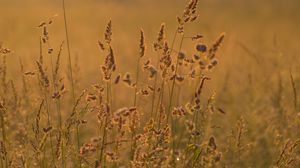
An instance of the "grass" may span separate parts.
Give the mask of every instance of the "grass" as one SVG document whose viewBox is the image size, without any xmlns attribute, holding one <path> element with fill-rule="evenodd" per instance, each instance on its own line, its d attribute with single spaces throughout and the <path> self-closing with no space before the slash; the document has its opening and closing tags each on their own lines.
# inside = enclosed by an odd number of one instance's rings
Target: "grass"
<svg viewBox="0 0 300 168">
<path fill-rule="evenodd" d="M 71 26 L 72 15 L 68 15 L 67 1 L 62 0 L 62 22 L 63 38 L 58 40 L 55 33 L 56 19 L 42 21 L 37 28 L 39 41 L 32 49 L 40 52 L 36 57 L 25 61 L 23 56 L 18 57 L 19 65 L 13 65 L 9 63 L 19 52 L 5 42 L 0 44 L 0 79 L 0 118 L 1 124 L 0 153 L 1 167 L 63 167 L 183 167 L 300 167 L 299 101 L 298 96 L 299 82 L 297 57 L 287 56 L 296 48 L 283 44 L 274 37 L 272 45 L 251 47 L 246 39 L 232 40 L 231 32 L 224 33 L 216 29 L 206 35 L 197 29 L 202 20 L 201 1 L 190 0 L 176 19 L 162 23 L 159 30 L 148 34 L 150 28 L 146 26 L 134 33 L 139 36 L 122 39 L 118 31 L 118 23 L 110 18 L 104 28 L 103 37 L 93 41 L 88 39 L 88 44 L 99 50 L 95 52 L 80 53 L 79 60 L 75 59 L 76 44 L 82 40 L 74 41 L 72 34 L 81 28 Z M 95 72 L 91 74 L 84 68 L 90 68 L 95 65 Z M 213 40 L 207 37 L 217 33 L 221 34 Z M 94 55 L 92 62 L 85 58 L 90 54 Z M 228 50 L 242 58 L 232 57 Z M 147 21 L 154 27 L 160 24 Z M 128 43 L 135 47 L 126 48 Z M 126 52 L 130 53 L 127 58 Z"/>
</svg>

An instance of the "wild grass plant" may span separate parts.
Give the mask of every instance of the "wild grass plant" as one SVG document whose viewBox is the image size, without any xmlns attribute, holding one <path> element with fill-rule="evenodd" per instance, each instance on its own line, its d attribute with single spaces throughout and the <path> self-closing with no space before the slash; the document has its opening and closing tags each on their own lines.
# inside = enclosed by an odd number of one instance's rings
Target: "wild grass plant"
<svg viewBox="0 0 300 168">
<path fill-rule="evenodd" d="M 226 40 L 226 34 L 222 32 L 214 41 L 207 43 L 205 34 L 189 32 L 188 27 L 192 27 L 200 16 L 198 12 L 199 0 L 192 0 L 187 4 L 182 13 L 176 17 L 176 28 L 171 37 L 167 36 L 168 25 L 162 22 L 156 37 L 148 37 L 142 28 L 137 32 L 139 44 L 134 52 L 135 66 L 123 71 L 119 70 L 119 66 L 127 63 L 119 61 L 120 56 L 115 51 L 114 41 L 119 39 L 113 35 L 115 28 L 113 20 L 108 20 L 102 38 L 96 43 L 90 42 L 99 48 L 98 59 L 99 64 L 97 76 L 93 76 L 96 82 L 82 89 L 80 85 L 83 81 L 79 75 L 80 67 L 72 52 L 72 44 L 69 37 L 70 30 L 75 29 L 69 26 L 65 1 L 62 0 L 65 40 L 60 42 L 54 42 L 50 26 L 56 22 L 52 20 L 41 22 L 38 26 L 40 33 L 38 46 L 39 56 L 30 63 L 36 68 L 29 70 L 20 56 L 19 61 L 21 84 L 16 86 L 16 82 L 7 75 L 7 59 L 15 53 L 6 47 L 5 43 L 0 45 L 1 62 L 0 67 L 1 88 L 0 105 L 1 136 L 0 145 L 1 167 L 39 167 L 43 168 L 54 167 L 117 167 L 185 167 L 296 167 L 300 166 L 299 110 L 297 84 L 299 80 L 290 68 L 287 87 L 283 85 L 282 76 L 278 74 L 277 83 L 267 106 L 253 100 L 255 96 L 255 80 L 249 75 L 249 90 L 253 95 L 242 96 L 237 98 L 257 105 L 257 111 L 239 114 L 235 116 L 224 108 L 219 97 L 219 93 L 209 85 L 214 79 L 214 72 L 225 58 L 222 55 L 222 47 Z M 240 43 L 241 48 L 257 60 L 258 64 L 262 63 L 248 47 Z M 289 101 L 284 100 L 284 87 L 291 88 Z M 259 118 L 270 121 L 267 126 Z M 119 103 L 121 94 L 126 98 Z M 61 63 L 62 59 L 67 61 L 67 66 Z M 151 43 L 147 43 L 148 39 L 156 39 Z M 228 87 L 224 83 L 224 90 Z M 266 114 L 264 110 L 271 110 Z M 231 126 L 227 128 L 229 121 Z"/>
</svg>

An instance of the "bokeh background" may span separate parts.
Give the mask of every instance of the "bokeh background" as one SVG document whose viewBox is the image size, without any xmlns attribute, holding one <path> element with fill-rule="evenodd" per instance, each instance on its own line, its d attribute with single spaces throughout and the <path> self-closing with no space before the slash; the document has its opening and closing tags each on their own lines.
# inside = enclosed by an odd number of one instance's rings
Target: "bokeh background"
<svg viewBox="0 0 300 168">
<path fill-rule="evenodd" d="M 263 157 L 271 157 L 273 150 L 262 150 L 272 148 L 272 136 L 276 137 L 268 126 L 272 123 L 278 124 L 278 106 L 283 107 L 289 114 L 293 108 L 293 91 L 290 79 L 290 71 L 294 78 L 297 90 L 300 90 L 300 23 L 299 0 L 200 0 L 199 5 L 200 16 L 198 21 L 187 27 L 186 34 L 194 35 L 199 33 L 204 35 L 203 42 L 211 44 L 222 32 L 226 32 L 226 38 L 218 54 L 220 62 L 212 75 L 213 79 L 207 87 L 207 97 L 215 90 L 217 94 L 217 102 L 228 114 L 222 118 L 216 118 L 214 123 L 222 123 L 223 129 L 216 129 L 216 135 L 222 135 L 224 130 L 229 130 L 242 114 L 247 121 L 249 135 L 248 140 L 256 143 L 261 148 L 256 148 L 251 155 L 259 154 Z M 106 23 L 111 19 L 113 24 L 113 44 L 117 60 L 118 71 L 123 71 L 135 72 L 136 58 L 139 51 L 139 31 L 142 27 L 145 33 L 147 49 L 146 57 L 156 57 L 152 49 L 152 43 L 155 39 L 161 23 L 166 23 L 167 37 L 170 41 L 177 25 L 176 15 L 180 15 L 186 4 L 185 0 L 66 0 L 67 16 L 69 27 L 70 42 L 72 58 L 80 70 L 76 72 L 80 79 L 80 87 L 85 88 L 99 79 L 100 75 L 100 65 L 104 55 L 99 50 L 97 40 L 102 39 Z M 33 59 L 37 59 L 39 55 L 39 37 L 42 32 L 37 26 L 43 21 L 47 21 L 51 18 L 53 22 L 49 30 L 52 47 L 57 50 L 60 44 L 65 38 L 62 4 L 60 0 L 0 0 L 0 41 L 6 47 L 10 48 L 13 52 L 7 59 L 8 63 L 8 77 L 15 80 L 20 80 L 19 58 L 22 58 L 27 70 L 33 70 L 35 65 Z M 191 42 L 184 45 L 184 52 L 191 55 L 196 43 Z M 289 131 L 283 124 L 279 126 L 290 137 L 298 137 L 297 133 Z M 115 98 L 121 103 L 126 100 L 127 94 L 120 94 Z M 272 159 L 257 162 L 258 166 L 269 165 Z M 64 49 L 62 63 L 67 64 L 67 51 Z M 299 117 L 299 107 L 296 108 L 297 113 L 290 116 Z M 255 157 L 251 157 L 248 161 L 255 164 Z M 63 68 L 67 73 L 67 66 Z"/>
<path fill-rule="evenodd" d="M 296 0 L 253 0 L 249 1 L 245 0 L 200 0 L 200 18 L 196 23 L 189 27 L 190 34 L 197 33 L 205 34 L 205 40 L 209 41 L 214 39 L 218 36 L 220 32 L 226 32 L 227 36 L 225 45 L 222 56 L 225 62 L 232 62 L 253 61 L 247 54 L 242 52 L 237 43 L 241 43 L 255 53 L 259 55 L 259 59 L 265 59 L 272 52 L 281 51 L 286 54 L 285 59 L 291 60 L 292 56 L 299 52 L 299 42 L 300 24 L 299 20 L 300 16 L 299 8 L 300 2 Z M 131 64 L 126 58 L 135 53 L 132 53 L 138 44 L 138 32 L 140 28 L 144 29 L 148 46 L 153 41 L 161 23 L 166 23 L 168 36 L 170 39 L 176 27 L 176 15 L 180 15 L 186 3 L 184 0 L 66 0 L 71 46 L 73 54 L 78 54 L 79 59 L 84 58 L 94 64 L 98 51 L 97 40 L 101 38 L 105 25 L 110 18 L 112 19 L 114 28 L 114 45 L 119 56 L 120 62 L 127 60 L 126 64 Z M 41 22 L 53 17 L 54 23 L 51 27 L 50 32 L 54 49 L 64 38 L 63 14 L 60 0 L 0 0 L 0 41 L 5 42 L 6 45 L 14 50 L 15 55 L 30 59 L 38 54 L 38 42 L 41 31 L 35 27 Z M 86 68 L 91 68 L 95 66 L 90 66 Z"/>
</svg>

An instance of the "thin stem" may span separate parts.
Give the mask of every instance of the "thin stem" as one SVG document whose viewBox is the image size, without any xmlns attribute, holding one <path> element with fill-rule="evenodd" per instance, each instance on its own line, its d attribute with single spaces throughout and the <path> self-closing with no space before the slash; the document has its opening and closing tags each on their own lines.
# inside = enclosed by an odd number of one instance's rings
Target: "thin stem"
<svg viewBox="0 0 300 168">
<path fill-rule="evenodd" d="M 72 65 L 71 54 L 70 48 L 69 37 L 67 21 L 66 13 L 65 0 L 62 0 L 63 13 L 64 17 L 65 32 L 66 38 L 67 47 L 68 55 L 69 69 L 71 84 L 72 100 L 73 104 L 75 101 L 75 91 L 73 75 Z M 77 151 L 79 151 L 80 147 L 80 138 L 79 129 L 77 125 L 76 129 L 77 139 Z M 81 160 L 82 159 L 78 158 L 79 167 L 81 168 Z"/>
<path fill-rule="evenodd" d="M 52 126 L 51 122 L 52 123 L 50 116 L 50 108 L 49 99 L 48 101 L 49 94 L 47 88 L 43 88 L 45 102 L 46 104 L 46 109 L 47 119 L 47 123 L 48 127 L 51 127 Z M 50 144 L 52 157 L 52 161 L 55 161 L 55 157 L 53 156 L 55 156 L 53 147 L 52 136 L 52 131 L 49 132 L 50 138 Z"/>
<path fill-rule="evenodd" d="M 171 92 L 169 100 L 168 110 L 167 114 L 167 118 L 166 122 L 168 123 L 170 116 L 171 118 L 171 128 L 172 144 L 172 149 L 174 153 L 175 147 L 175 139 L 174 135 L 175 131 L 175 124 L 174 122 L 171 114 L 172 102 L 174 91 L 176 79 L 176 77 L 178 70 L 179 65 L 179 61 L 178 57 L 182 47 L 184 38 L 184 34 L 182 34 L 182 37 L 180 43 L 179 49 L 179 53 L 177 54 L 176 61 L 175 71 L 174 78 L 172 82 Z M 175 159 L 173 153 L 172 156 L 172 160 L 174 160 Z M 174 164 L 176 163 L 174 162 L 173 162 Z"/>
<path fill-rule="evenodd" d="M 172 82 L 171 93 L 169 101 L 168 111 L 167 118 L 167 122 L 168 122 L 170 115 L 171 108 L 172 106 L 172 102 L 174 91 L 176 79 L 177 71 L 178 71 L 179 63 L 178 54 L 176 58 L 175 74 L 174 74 L 175 76 Z M 184 35 L 183 34 L 181 40 L 179 50 L 180 52 L 183 44 Z"/>
<path fill-rule="evenodd" d="M 8 166 L 7 154 L 6 143 L 6 136 L 5 125 L 4 121 L 5 123 L 4 117 L 4 113 L 5 111 L 3 106 L 3 110 L 2 108 L 0 112 L 1 116 L 1 127 L 2 133 L 3 147 L 5 151 L 4 155 L 5 161 L 5 167 L 7 168 Z M 1 164 L 2 162 L 2 157 L 1 159 Z"/>
<path fill-rule="evenodd" d="M 68 26 L 67 23 L 66 15 L 65 0 L 62 0 L 64 18 L 65 30 L 66 39 L 67 45 L 68 54 L 69 68 L 70 76 L 71 80 L 72 94 L 73 102 L 75 102 L 75 94 L 74 83 L 73 76 L 72 65 L 71 54 L 69 40 Z"/>
<path fill-rule="evenodd" d="M 162 89 L 161 90 L 160 103 L 158 106 L 158 109 L 162 108 L 164 96 L 164 82 L 165 82 L 163 79 L 162 84 L 162 88 L 161 86 Z M 159 115 L 158 128 L 159 130 L 161 126 L 161 121 L 162 123 L 161 119 L 162 117 L 160 113 Z"/>
<path fill-rule="evenodd" d="M 152 98 L 152 102 L 151 109 L 150 118 L 154 117 L 153 116 L 153 113 L 155 101 L 157 88 L 158 75 L 156 73 L 155 77 L 154 88 L 154 90 Z M 157 60 L 156 67 L 160 66 L 159 65 L 159 54 L 157 54 Z"/>
<path fill-rule="evenodd" d="M 293 91 L 294 103 L 294 107 L 296 111 L 297 109 L 297 92 L 295 83 L 294 78 L 292 74 L 291 70 L 289 71 L 290 73 L 290 78 Z"/>
<path fill-rule="evenodd" d="M 158 116 L 159 118 L 159 115 L 158 115 L 160 107 L 161 101 L 162 96 L 163 92 L 164 83 L 162 79 L 161 88 L 160 86 L 160 91 L 157 102 L 155 115 L 154 118 L 155 121 Z"/>
<path fill-rule="evenodd" d="M 102 157 L 101 155 L 103 154 L 101 153 L 102 151 L 101 152 L 102 146 L 103 142 L 100 142 L 101 138 L 101 132 L 103 124 L 103 122 L 101 122 L 98 126 L 98 140 L 99 140 L 98 144 L 100 148 L 98 148 L 97 153 L 97 157 L 98 155 L 99 161 L 100 161 Z"/>
<path fill-rule="evenodd" d="M 50 53 L 51 60 L 51 64 L 52 80 L 52 85 L 54 92 L 57 92 L 57 85 L 55 76 L 54 71 L 53 59 L 53 55 L 51 54 Z M 58 127 L 60 130 L 62 125 L 61 116 L 59 104 L 59 100 L 55 100 L 57 110 L 58 120 Z"/>
<path fill-rule="evenodd" d="M 134 94 L 135 92 L 134 98 L 134 102 L 133 106 L 136 107 L 137 103 L 137 94 L 138 88 L 139 74 L 139 66 L 141 58 L 139 55 L 137 62 L 136 71 L 136 83 L 135 90 Z"/>
<path fill-rule="evenodd" d="M 136 69 L 136 84 L 134 94 L 134 102 L 133 107 L 136 107 L 137 105 L 137 97 L 139 77 L 139 67 L 141 58 L 139 55 L 138 57 Z M 133 128 L 131 138 L 131 159 L 133 159 L 134 151 L 135 142 L 134 139 L 135 134 L 135 130 Z"/>
<path fill-rule="evenodd" d="M 79 123 L 77 123 L 76 126 L 76 131 L 77 145 L 77 152 L 79 152 L 80 148 L 80 134 Z M 79 115 L 83 113 L 85 111 L 86 111 L 89 105 L 90 104 L 86 104 L 84 108 L 80 111 L 81 112 L 76 114 L 77 118 L 77 122 L 80 116 Z M 81 160 L 79 156 L 78 159 L 79 157 L 79 163 L 81 168 Z"/>
<path fill-rule="evenodd" d="M 174 46 L 178 32 L 178 28 L 177 28 L 174 35 L 171 47 L 171 51 L 173 51 Z M 171 107 L 170 103 L 171 104 L 173 93 L 172 93 L 171 93 L 169 105 L 168 110 L 167 119 L 167 124 L 168 122 L 169 116 L 169 112 Z M 176 70 L 177 72 L 178 62 L 179 64 L 178 57 L 177 55 L 176 62 Z M 174 78 L 172 87 L 172 89 L 175 84 L 175 78 Z M 182 43 L 184 35 L 182 37 L 181 44 L 182 46 Z M 175 74 L 176 76 L 176 71 Z M 173 88 L 172 91 L 173 92 Z M 181 47 L 180 48 L 181 50 Z"/>
<path fill-rule="evenodd" d="M 102 164 L 102 158 L 103 160 L 103 165 L 105 168 L 106 160 L 105 156 L 103 156 L 106 150 L 105 147 L 106 147 L 105 145 L 107 136 L 107 132 L 106 128 L 108 123 L 108 117 L 110 116 L 108 116 L 110 112 L 109 111 L 106 111 L 106 112 L 105 121 L 103 129 L 103 133 L 102 142 L 100 156 L 100 164 Z M 107 108 L 106 110 L 108 110 L 108 109 L 107 106 L 109 106 L 110 102 L 109 95 L 110 86 L 111 80 L 109 82 L 108 81 L 106 85 L 107 89 L 106 87 L 107 93 L 106 98 L 107 104 L 106 108 Z"/>
</svg>

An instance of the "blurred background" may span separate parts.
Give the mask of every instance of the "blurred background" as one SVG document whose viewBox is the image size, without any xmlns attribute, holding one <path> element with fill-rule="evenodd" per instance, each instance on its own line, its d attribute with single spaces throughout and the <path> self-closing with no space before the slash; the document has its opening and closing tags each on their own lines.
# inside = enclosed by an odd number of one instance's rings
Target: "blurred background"
<svg viewBox="0 0 300 168">
<path fill-rule="evenodd" d="M 249 59 L 245 53 L 241 52 L 237 44 L 241 43 L 245 45 L 252 51 L 262 56 L 275 50 L 285 52 L 289 52 L 286 57 L 288 59 L 299 51 L 299 42 L 300 26 L 299 24 L 300 12 L 298 11 L 300 3 L 298 0 L 224 0 L 201 0 L 199 4 L 200 12 L 199 20 L 194 24 L 190 26 L 188 32 L 191 34 L 199 33 L 205 35 L 205 40 L 210 41 L 214 39 L 222 32 L 226 32 L 227 36 L 225 46 L 222 55 L 228 60 L 241 60 Z M 132 55 L 132 51 L 138 47 L 139 28 L 143 28 L 145 32 L 148 45 L 152 43 L 162 22 L 166 23 L 168 36 L 170 40 L 176 26 L 176 15 L 180 15 L 186 4 L 186 0 L 66 0 L 67 14 L 69 26 L 72 53 L 85 58 L 85 61 L 94 60 L 98 54 L 97 40 L 103 37 L 103 32 L 106 24 L 111 17 L 114 29 L 114 45 L 121 60 L 125 57 Z M 37 27 L 41 21 L 46 21 L 52 18 L 54 22 L 49 31 L 52 39 L 53 48 L 58 47 L 59 43 L 64 39 L 64 30 L 63 21 L 62 4 L 60 0 L 0 0 L 0 41 L 5 43 L 5 45 L 15 51 L 14 55 L 31 58 L 37 55 L 39 49 L 38 45 L 41 32 Z M 123 42 L 130 38 L 130 42 Z"/>
<path fill-rule="evenodd" d="M 300 0 L 199 0 L 200 17 L 196 22 L 186 27 L 186 35 L 202 34 L 204 43 L 211 44 L 222 32 L 226 32 L 226 38 L 218 54 L 219 64 L 211 75 L 213 79 L 206 87 L 206 98 L 215 90 L 217 94 L 217 104 L 228 113 L 225 117 L 214 118 L 214 123 L 222 123 L 223 128 L 228 131 L 242 114 L 247 121 L 249 135 L 248 140 L 256 143 L 260 147 L 253 150 L 252 156 L 259 154 L 264 157 L 271 156 L 273 151 L 265 149 L 274 145 L 273 140 L 277 138 L 276 129 L 269 128 L 272 122 L 290 137 L 299 136 L 294 132 L 290 132 L 285 124 L 277 125 L 283 117 L 279 113 L 283 111 L 293 117 L 299 117 L 299 107 L 295 107 L 298 115 L 294 116 L 293 105 L 293 92 L 290 75 L 294 77 L 296 90 L 300 90 L 300 14 L 299 10 Z M 181 15 L 187 1 L 183 0 L 65 0 L 70 40 L 71 53 L 73 61 L 77 68 L 76 75 L 80 81 L 80 89 L 86 88 L 92 84 L 97 82 L 100 77 L 100 66 L 105 55 L 100 51 L 97 43 L 98 39 L 103 39 L 103 33 L 107 23 L 111 18 L 113 27 L 113 45 L 117 61 L 117 71 L 122 72 L 127 71 L 135 73 L 136 60 L 139 50 L 139 29 L 144 29 L 147 49 L 146 57 L 155 59 L 156 55 L 152 48 L 152 43 L 156 39 L 161 23 L 166 23 L 167 38 L 170 42 L 177 26 L 176 15 Z M 33 60 L 39 58 L 39 38 L 43 31 L 37 27 L 43 21 L 53 20 L 53 24 L 48 28 L 52 47 L 56 54 L 61 43 L 65 38 L 62 4 L 61 0 L 0 0 L 0 41 L 5 47 L 9 48 L 14 52 L 7 57 L 8 67 L 8 78 L 21 81 L 20 73 L 19 58 L 23 60 L 26 71 L 34 70 L 35 64 Z M 183 47 L 186 54 L 192 55 L 195 48 L 196 42 L 186 42 Z M 116 100 L 121 104 L 126 102 L 127 94 L 118 94 Z M 273 160 L 261 160 L 258 167 L 265 167 Z M 67 50 L 63 49 L 62 62 L 65 66 L 67 61 Z M 216 129 L 214 134 L 223 137 L 224 129 Z M 251 163 L 256 163 L 256 156 L 247 160 Z M 63 69 L 67 73 L 67 65 Z"/>
<path fill-rule="evenodd" d="M 300 1 L 294 0 L 201 0 L 199 4 L 200 15 L 197 22 L 187 27 L 186 34 L 204 34 L 203 42 L 211 44 L 221 32 L 226 32 L 226 40 L 219 54 L 221 61 L 220 66 L 216 69 L 214 82 L 217 90 L 224 89 L 224 83 L 235 85 L 231 92 L 246 92 L 246 84 L 263 86 L 267 83 L 277 79 L 278 75 L 282 75 L 289 83 L 287 72 L 291 69 L 295 75 L 299 74 L 299 62 L 300 38 L 300 21 L 300 14 L 299 9 Z M 97 81 L 101 62 L 104 56 L 99 50 L 97 40 L 102 39 L 106 23 L 111 19 L 113 23 L 113 45 L 117 58 L 118 70 L 123 71 L 129 70 L 136 63 L 135 59 L 138 52 L 139 29 L 145 29 L 146 43 L 148 49 L 146 53 L 148 57 L 153 56 L 152 43 L 155 39 L 161 23 L 165 23 L 168 41 L 170 41 L 176 28 L 176 16 L 181 14 L 187 2 L 183 0 L 66 0 L 67 16 L 69 27 L 71 53 L 74 60 L 76 59 L 80 70 L 83 85 Z M 52 47 L 57 51 L 60 44 L 65 38 L 62 5 L 61 0 L 0 0 L 0 41 L 14 52 L 7 60 L 10 78 L 16 77 L 19 71 L 18 60 L 20 56 L 27 67 L 35 66 L 32 60 L 39 57 L 39 37 L 43 31 L 37 27 L 42 21 L 54 20 L 48 31 L 50 35 Z M 187 43 L 184 50 L 188 53 L 194 50 L 194 44 Z M 62 55 L 67 58 L 66 49 Z M 68 59 L 62 59 L 64 63 Z"/>
<path fill-rule="evenodd" d="M 219 54 L 221 62 L 215 73 L 215 84 L 219 90 L 224 88 L 222 83 L 231 82 L 234 86 L 233 92 L 245 90 L 245 84 L 252 81 L 256 84 L 270 82 L 274 75 L 275 81 L 279 74 L 289 79 L 285 73 L 291 69 L 296 76 L 299 71 L 299 62 L 300 38 L 300 23 L 299 0 L 292 0 L 201 0 L 199 4 L 200 17 L 197 22 L 187 27 L 186 35 L 204 34 L 203 42 L 210 44 L 217 38 L 220 33 L 225 32 L 226 36 L 225 42 Z M 97 81 L 99 73 L 99 67 L 104 56 L 99 50 L 97 40 L 102 39 L 106 23 L 111 19 L 113 23 L 113 45 L 117 58 L 118 70 L 123 71 L 129 70 L 136 63 L 135 58 L 138 53 L 139 31 L 142 27 L 145 32 L 148 58 L 153 56 L 152 43 L 155 39 L 161 23 L 165 23 L 168 41 L 170 41 L 176 28 L 176 16 L 181 14 L 187 2 L 183 0 L 66 0 L 67 16 L 69 27 L 71 53 L 81 70 L 83 83 L 89 84 Z M 39 57 L 39 37 L 43 31 L 36 27 L 43 21 L 54 20 L 49 29 L 52 47 L 58 51 L 60 43 L 65 39 L 62 6 L 61 0 L 0 0 L 0 41 L 14 52 L 8 59 L 9 75 L 14 78 L 19 72 L 19 66 L 12 66 L 17 64 L 20 56 L 27 67 L 35 66 L 32 60 Z M 187 53 L 194 50 L 194 44 L 187 43 L 184 47 Z M 65 49 L 62 55 L 67 58 Z M 62 59 L 64 63 L 68 59 Z"/>
</svg>

